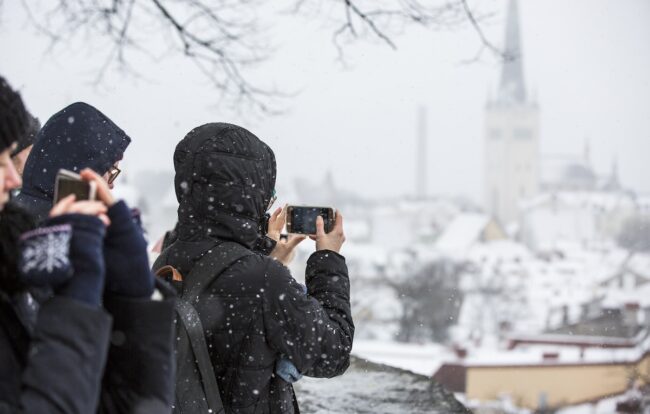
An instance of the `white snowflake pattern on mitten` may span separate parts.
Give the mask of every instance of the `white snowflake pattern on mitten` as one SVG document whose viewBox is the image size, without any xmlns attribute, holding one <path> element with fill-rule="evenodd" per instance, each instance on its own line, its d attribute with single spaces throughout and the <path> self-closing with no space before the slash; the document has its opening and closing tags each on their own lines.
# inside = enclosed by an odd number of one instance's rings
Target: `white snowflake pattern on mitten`
<svg viewBox="0 0 650 414">
<path fill-rule="evenodd" d="M 70 267 L 69 254 L 71 234 L 71 225 L 60 225 L 50 227 L 40 228 L 25 234 L 21 237 L 22 247 L 20 269 L 23 274 L 36 271 L 50 273 Z"/>
</svg>

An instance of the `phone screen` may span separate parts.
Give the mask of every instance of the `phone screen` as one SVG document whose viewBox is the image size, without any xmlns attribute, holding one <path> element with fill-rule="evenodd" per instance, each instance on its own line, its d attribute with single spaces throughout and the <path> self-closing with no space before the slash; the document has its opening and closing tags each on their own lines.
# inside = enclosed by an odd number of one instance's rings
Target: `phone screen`
<svg viewBox="0 0 650 414">
<path fill-rule="evenodd" d="M 311 234 L 316 234 L 316 219 L 319 215 L 323 217 L 325 226 L 325 231 L 330 232 L 333 219 L 333 209 L 326 207 L 304 207 L 291 206 L 289 221 L 291 227 L 287 229 L 290 233 Z"/>
<path fill-rule="evenodd" d="M 88 182 L 75 180 L 66 178 L 60 178 L 57 182 L 56 200 L 54 202 L 56 203 L 63 198 L 71 194 L 75 194 L 77 200 L 87 200 L 91 199 L 91 188 Z"/>
</svg>

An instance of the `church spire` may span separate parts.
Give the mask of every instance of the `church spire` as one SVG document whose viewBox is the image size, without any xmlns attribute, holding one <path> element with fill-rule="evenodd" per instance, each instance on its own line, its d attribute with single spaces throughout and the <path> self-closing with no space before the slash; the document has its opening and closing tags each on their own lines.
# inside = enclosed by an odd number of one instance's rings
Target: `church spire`
<svg viewBox="0 0 650 414">
<path fill-rule="evenodd" d="M 505 56 L 502 68 L 498 95 L 499 99 L 502 103 L 522 103 L 526 102 L 526 91 L 524 81 L 522 53 L 520 37 L 518 14 L 518 5 L 517 0 L 509 0 L 506 29 L 504 51 Z"/>
</svg>

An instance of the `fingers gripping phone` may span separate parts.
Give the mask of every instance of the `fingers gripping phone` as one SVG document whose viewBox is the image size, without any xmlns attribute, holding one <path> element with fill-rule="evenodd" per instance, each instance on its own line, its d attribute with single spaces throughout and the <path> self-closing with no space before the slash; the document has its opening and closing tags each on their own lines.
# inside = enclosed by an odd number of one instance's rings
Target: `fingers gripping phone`
<svg viewBox="0 0 650 414">
<path fill-rule="evenodd" d="M 71 194 L 75 195 L 77 201 L 86 200 L 95 200 L 96 196 L 96 183 L 84 181 L 80 175 L 68 170 L 60 169 L 56 177 L 54 195 L 54 204 L 59 203 L 57 202 Z"/>
<path fill-rule="evenodd" d="M 316 218 L 320 215 L 324 221 L 324 229 L 326 233 L 329 233 L 333 228 L 335 220 L 335 213 L 333 209 L 328 207 L 287 206 L 287 232 L 297 234 L 316 234 Z"/>
</svg>

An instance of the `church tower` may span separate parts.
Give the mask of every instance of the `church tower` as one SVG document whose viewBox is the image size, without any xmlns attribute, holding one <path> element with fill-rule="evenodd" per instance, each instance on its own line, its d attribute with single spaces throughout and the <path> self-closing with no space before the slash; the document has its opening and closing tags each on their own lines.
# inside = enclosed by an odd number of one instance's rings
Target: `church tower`
<svg viewBox="0 0 650 414">
<path fill-rule="evenodd" d="M 536 102 L 528 98 L 524 81 L 522 54 L 519 26 L 517 0 L 509 0 L 504 49 L 505 57 L 502 65 L 499 85 L 496 98 L 487 103 L 485 111 L 484 156 L 484 176 L 485 208 L 505 226 L 518 218 L 519 203 L 523 200 L 537 194 L 539 185 L 539 111 Z"/>
</svg>

